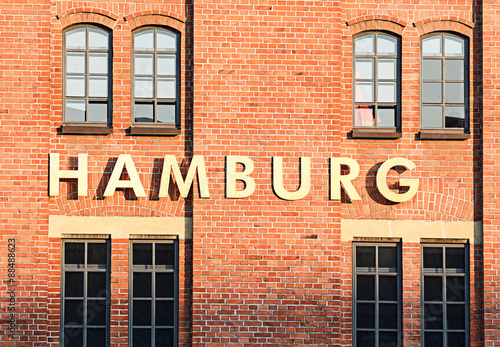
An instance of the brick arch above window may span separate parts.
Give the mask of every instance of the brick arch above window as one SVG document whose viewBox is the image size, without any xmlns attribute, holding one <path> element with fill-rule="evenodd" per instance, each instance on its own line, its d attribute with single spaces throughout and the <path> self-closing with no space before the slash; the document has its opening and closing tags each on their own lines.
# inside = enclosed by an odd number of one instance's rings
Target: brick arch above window
<svg viewBox="0 0 500 347">
<path fill-rule="evenodd" d="M 403 32 L 405 27 L 407 26 L 407 22 L 399 18 L 394 17 L 386 15 L 366 15 L 359 17 L 355 18 L 348 21 L 346 23 L 350 30 L 352 35 L 355 35 L 362 32 L 367 31 L 387 31 L 392 32 L 401 36 Z"/>
<path fill-rule="evenodd" d="M 141 11 L 130 14 L 124 17 L 132 30 L 145 26 L 154 26 L 154 25 L 170 27 L 179 31 L 183 30 L 186 19 L 184 16 L 178 14 L 171 11 L 153 10 L 149 10 L 145 11 Z"/>
<path fill-rule="evenodd" d="M 112 30 L 119 18 L 117 14 L 115 14 L 106 10 L 91 8 L 86 8 L 82 7 L 68 10 L 57 15 L 56 18 L 59 19 L 63 29 L 76 24 L 90 24 L 99 24 L 104 26 Z"/>
<path fill-rule="evenodd" d="M 461 18 L 453 16 L 441 16 L 437 17 L 433 17 L 417 21 L 412 24 L 417 30 L 420 36 L 430 33 L 435 32 L 450 31 L 462 34 L 468 37 L 472 37 L 474 27 L 475 27 L 474 23 L 468 20 Z"/>
</svg>

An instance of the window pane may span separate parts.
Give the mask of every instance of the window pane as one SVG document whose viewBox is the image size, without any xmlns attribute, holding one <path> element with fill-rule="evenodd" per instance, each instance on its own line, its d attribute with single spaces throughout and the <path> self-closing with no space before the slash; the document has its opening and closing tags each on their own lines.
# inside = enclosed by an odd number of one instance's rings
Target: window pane
<svg viewBox="0 0 500 347">
<path fill-rule="evenodd" d="M 86 49 L 86 28 L 83 27 L 81 28 L 74 29 L 66 33 L 66 40 L 65 44 L 67 49 Z"/>
<path fill-rule="evenodd" d="M 397 304 L 380 304 L 379 307 L 379 328 L 384 329 L 397 329 L 398 312 L 397 311 Z"/>
<path fill-rule="evenodd" d="M 440 83 L 423 83 L 423 102 L 426 103 L 442 103 L 442 84 Z"/>
<path fill-rule="evenodd" d="M 135 97 L 141 98 L 152 98 L 154 97 L 153 92 L 154 79 L 152 78 L 144 78 L 140 77 L 142 78 L 135 78 Z"/>
<path fill-rule="evenodd" d="M 446 269 L 453 269 L 462 270 L 459 272 L 464 272 L 465 266 L 465 248 L 458 248 L 448 247 L 450 248 L 446 248 L 445 256 L 446 264 Z"/>
<path fill-rule="evenodd" d="M 446 297 L 447 301 L 452 302 L 461 301 L 465 301 L 465 278 L 462 276 L 458 277 L 454 276 L 446 276 Z"/>
<path fill-rule="evenodd" d="M 83 300 L 64 300 L 64 325 L 83 325 L 83 313 L 84 311 Z"/>
<path fill-rule="evenodd" d="M 95 28 L 89 28 L 89 49 L 106 49 L 107 51 L 109 44 L 109 34 L 105 31 Z"/>
<path fill-rule="evenodd" d="M 357 275 L 356 292 L 356 300 L 375 300 L 375 275 Z"/>
<path fill-rule="evenodd" d="M 170 346 L 174 346 L 174 330 L 172 329 L 156 329 L 155 332 L 155 346 L 166 346 L 164 347 Z"/>
<path fill-rule="evenodd" d="M 379 247 L 378 250 L 379 254 L 378 261 L 378 266 L 382 268 L 397 268 L 397 251 L 396 247 Z"/>
<path fill-rule="evenodd" d="M 157 266 L 162 265 L 167 265 L 174 266 L 175 264 L 175 244 L 171 243 L 157 243 L 155 246 L 155 254 L 156 264 Z"/>
<path fill-rule="evenodd" d="M 134 61 L 135 59 L 135 74 L 138 75 L 154 75 L 154 55 L 152 54 L 135 54 Z"/>
<path fill-rule="evenodd" d="M 64 346 L 67 347 L 82 346 L 83 344 L 83 329 L 79 328 L 65 328 L 64 331 Z"/>
<path fill-rule="evenodd" d="M 378 55 L 396 55 L 397 53 L 397 40 L 396 38 L 385 35 L 379 34 L 378 36 L 378 40 L 377 51 Z"/>
<path fill-rule="evenodd" d="M 365 35 L 356 39 L 355 40 L 355 54 L 358 55 L 374 55 L 375 51 L 374 45 L 375 43 L 375 37 L 372 33 L 372 35 Z"/>
<path fill-rule="evenodd" d="M 425 56 L 442 56 L 442 36 L 440 35 L 435 35 L 437 36 L 433 36 L 423 39 L 422 42 L 422 54 Z"/>
<path fill-rule="evenodd" d="M 439 59 L 424 59 L 423 62 L 423 79 L 426 80 L 442 80 L 442 61 Z"/>
<path fill-rule="evenodd" d="M 373 59 L 356 59 L 356 67 L 355 65 L 356 73 L 356 79 L 373 79 L 374 77 L 374 63 Z"/>
<path fill-rule="evenodd" d="M 108 95 L 108 84 L 107 77 L 101 76 L 91 76 L 89 79 L 89 96 L 92 97 L 107 97 Z"/>
<path fill-rule="evenodd" d="M 465 124 L 465 108 L 463 107 L 457 107 L 447 106 L 445 109 L 445 123 L 447 128 L 464 128 Z"/>
<path fill-rule="evenodd" d="M 374 118 L 373 107 L 361 105 L 359 105 L 355 107 L 355 114 L 354 125 L 357 126 L 374 126 Z"/>
<path fill-rule="evenodd" d="M 442 293 L 442 277 L 440 276 L 425 276 L 424 279 L 424 300 L 427 301 L 441 301 L 443 300 Z"/>
<path fill-rule="evenodd" d="M 108 57 L 107 53 L 89 53 L 89 71 L 90 73 L 94 73 L 107 74 L 108 72 Z"/>
<path fill-rule="evenodd" d="M 107 120 L 107 103 L 105 102 L 92 102 L 92 100 L 89 104 L 89 108 L 88 119 L 89 122 L 106 122 Z"/>
<path fill-rule="evenodd" d="M 422 127 L 425 128 L 442 128 L 443 126 L 443 120 L 442 107 L 440 106 L 423 106 L 422 115 Z"/>
<path fill-rule="evenodd" d="M 134 243 L 133 246 L 133 265 L 152 265 L 152 244 L 148 243 Z"/>
<path fill-rule="evenodd" d="M 171 104 L 158 104 L 157 107 L 157 122 L 160 123 L 170 123 L 175 124 L 176 116 L 175 109 L 176 111 L 176 106 Z"/>
<path fill-rule="evenodd" d="M 83 288 L 84 272 L 65 272 L 65 297 L 83 297 Z"/>
<path fill-rule="evenodd" d="M 445 56 L 464 56 L 464 40 L 460 38 L 455 36 L 445 35 Z"/>
<path fill-rule="evenodd" d="M 134 48 L 137 52 L 139 50 L 146 51 L 153 51 L 154 49 L 154 30 L 146 30 L 135 34 L 134 39 Z"/>
<path fill-rule="evenodd" d="M 152 278 L 151 273 L 137 273 L 137 272 L 133 274 L 133 297 L 136 298 L 142 297 L 146 298 L 150 298 L 152 297 L 151 286 L 151 280 Z"/>
<path fill-rule="evenodd" d="M 176 79 L 174 78 L 158 78 L 158 93 L 157 97 L 160 98 L 175 98 L 176 96 Z"/>
<path fill-rule="evenodd" d="M 396 59 L 379 59 L 378 62 L 378 78 L 381 79 L 396 79 Z"/>
<path fill-rule="evenodd" d="M 84 260 L 85 244 L 83 243 L 73 243 L 67 242 L 69 243 L 65 243 L 65 248 L 64 252 L 65 258 L 65 264 L 84 264 Z"/>
<path fill-rule="evenodd" d="M 104 328 L 91 328 L 87 330 L 87 346 L 96 347 L 105 347 L 106 345 L 106 329 Z"/>
<path fill-rule="evenodd" d="M 176 57 L 173 55 L 158 55 L 158 75 L 175 75 L 176 73 Z"/>
<path fill-rule="evenodd" d="M 441 332 L 425 332 L 424 335 L 424 343 L 426 347 L 438 346 L 442 346 L 443 344 L 443 337 Z"/>
<path fill-rule="evenodd" d="M 149 329 L 133 329 L 133 347 L 151 347 L 152 342 L 151 341 L 151 330 Z"/>
<path fill-rule="evenodd" d="M 363 303 L 358 303 L 356 309 L 356 316 L 357 328 L 375 328 L 375 304 Z"/>
<path fill-rule="evenodd" d="M 66 84 L 67 96 L 78 97 L 85 97 L 86 93 L 85 92 L 85 77 L 83 76 L 67 76 L 66 79 L 67 83 Z"/>
<path fill-rule="evenodd" d="M 174 325 L 174 301 L 160 301 L 156 300 L 155 317 L 155 325 L 160 326 L 170 326 Z"/>
<path fill-rule="evenodd" d="M 107 266 L 107 244 L 105 243 L 88 243 L 88 249 L 87 262 L 88 264 L 101 265 L 101 269 L 102 268 Z"/>
<path fill-rule="evenodd" d="M 106 325 L 106 300 L 87 300 L 87 325 Z"/>
<path fill-rule="evenodd" d="M 151 325 L 151 301 L 147 300 L 148 301 L 140 300 L 142 301 L 134 300 L 133 303 L 133 325 L 138 326 L 144 326 Z"/>
<path fill-rule="evenodd" d="M 448 329 L 461 329 L 459 330 L 465 329 L 465 305 L 461 304 L 448 304 L 447 307 L 447 325 Z"/>
<path fill-rule="evenodd" d="M 379 347 L 398 347 L 398 336 L 397 332 L 380 332 L 379 335 Z"/>
<path fill-rule="evenodd" d="M 136 103 L 135 106 L 134 110 L 135 122 L 153 122 L 153 104 L 151 103 L 145 104 L 147 103 Z"/>
<path fill-rule="evenodd" d="M 446 80 L 452 80 L 463 81 L 464 79 L 464 60 L 448 59 L 446 61 Z"/>
<path fill-rule="evenodd" d="M 105 272 L 88 272 L 88 286 L 87 297 L 96 297 L 105 298 L 107 293 L 106 274 Z"/>
<path fill-rule="evenodd" d="M 68 122 L 81 122 L 85 121 L 86 106 L 86 102 L 81 100 L 66 100 L 66 104 L 65 121 Z"/>
<path fill-rule="evenodd" d="M 374 347 L 375 345 L 375 332 L 371 331 L 358 331 L 356 334 L 356 338 L 357 346 L 370 347 Z"/>
<path fill-rule="evenodd" d="M 379 82 L 378 85 L 378 101 L 381 102 L 395 102 L 396 100 L 396 83 L 394 82 Z"/>
<path fill-rule="evenodd" d="M 67 59 L 66 72 L 69 73 L 79 73 L 84 74 L 86 69 L 85 62 L 85 53 L 75 52 L 68 52 L 67 55 Z"/>
<path fill-rule="evenodd" d="M 375 247 L 356 247 L 356 267 L 375 267 Z"/>
<path fill-rule="evenodd" d="M 397 301 L 397 290 L 398 292 L 397 283 L 397 276 L 379 276 L 379 299 L 382 301 Z"/>
<path fill-rule="evenodd" d="M 383 108 L 379 107 L 377 110 L 377 126 L 384 127 L 395 127 L 395 122 L 396 110 L 393 108 Z"/>
<path fill-rule="evenodd" d="M 425 329 L 442 329 L 443 323 L 443 319 L 442 304 L 424 304 L 424 323 Z"/>
<path fill-rule="evenodd" d="M 448 346 L 451 347 L 465 347 L 466 345 L 466 337 L 465 333 L 457 332 L 452 332 L 454 333 L 449 333 L 447 334 L 448 340 Z"/>
<path fill-rule="evenodd" d="M 176 36 L 174 33 L 163 30 L 158 30 L 157 33 L 157 37 L 158 41 L 157 48 L 158 51 L 176 51 L 177 47 L 176 40 Z"/>
<path fill-rule="evenodd" d="M 373 102 L 374 100 L 374 89 L 373 82 L 356 82 L 355 97 L 355 101 L 358 102 Z"/>
<path fill-rule="evenodd" d="M 171 273 L 156 273 L 156 298 L 174 298 L 175 281 L 174 274 L 172 271 Z"/>
<path fill-rule="evenodd" d="M 462 83 L 446 83 L 446 103 L 464 103 L 464 84 Z"/>
<path fill-rule="evenodd" d="M 442 269 L 443 267 L 443 249 L 440 247 L 424 247 L 423 250 L 423 258 L 424 268 L 438 268 Z"/>
</svg>

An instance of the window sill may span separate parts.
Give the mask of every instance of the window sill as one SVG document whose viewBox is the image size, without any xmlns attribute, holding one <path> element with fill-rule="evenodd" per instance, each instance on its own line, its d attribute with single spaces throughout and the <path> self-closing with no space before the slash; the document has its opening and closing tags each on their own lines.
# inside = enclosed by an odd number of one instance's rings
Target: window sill
<svg viewBox="0 0 500 347">
<path fill-rule="evenodd" d="M 72 123 L 66 123 L 61 126 L 61 134 L 90 135 L 107 135 L 112 133 L 113 129 L 106 124 L 102 124 Z"/>
<path fill-rule="evenodd" d="M 355 139 L 397 139 L 402 137 L 401 133 L 396 131 L 396 128 L 376 128 L 352 128 L 352 138 Z"/>
<path fill-rule="evenodd" d="M 177 128 L 173 125 L 161 125 L 139 124 L 133 124 L 130 128 L 130 135 L 151 136 L 176 136 L 180 134 L 181 130 Z"/>
<path fill-rule="evenodd" d="M 420 132 L 420 139 L 423 140 L 465 140 L 470 139 L 470 134 L 465 133 L 462 129 L 453 130 L 449 129 L 422 129 Z"/>
</svg>

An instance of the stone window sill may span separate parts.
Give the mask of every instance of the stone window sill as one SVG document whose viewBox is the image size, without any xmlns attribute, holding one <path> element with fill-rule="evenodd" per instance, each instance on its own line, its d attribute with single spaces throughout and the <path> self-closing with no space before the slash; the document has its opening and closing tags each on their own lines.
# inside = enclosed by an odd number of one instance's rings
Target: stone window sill
<svg viewBox="0 0 500 347">
<path fill-rule="evenodd" d="M 112 133 L 113 129 L 106 124 L 102 123 L 101 124 L 91 123 L 66 123 L 61 126 L 61 134 L 88 135 L 107 135 Z"/>
<path fill-rule="evenodd" d="M 420 134 L 420 139 L 423 140 L 465 140 L 470 139 L 470 134 L 464 133 L 463 129 L 421 129 Z"/>
<path fill-rule="evenodd" d="M 352 128 L 352 138 L 355 139 L 397 139 L 402 137 L 401 132 L 397 132 L 396 128 Z"/>
<path fill-rule="evenodd" d="M 176 136 L 180 134 L 181 130 L 177 128 L 173 125 L 162 125 L 140 124 L 133 124 L 130 128 L 130 135 L 151 136 Z"/>
</svg>

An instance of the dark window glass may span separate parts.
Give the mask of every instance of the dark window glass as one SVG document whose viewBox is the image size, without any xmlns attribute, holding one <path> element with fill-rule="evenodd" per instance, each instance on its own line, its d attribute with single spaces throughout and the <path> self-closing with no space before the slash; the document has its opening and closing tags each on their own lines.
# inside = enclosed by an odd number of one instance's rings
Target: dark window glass
<svg viewBox="0 0 500 347">
<path fill-rule="evenodd" d="M 83 297 L 83 290 L 84 272 L 65 272 L 65 297 Z"/>
<path fill-rule="evenodd" d="M 105 298 L 107 293 L 106 276 L 106 272 L 88 272 L 88 285 L 87 296 L 97 298 L 97 297 L 101 298 Z"/>
<path fill-rule="evenodd" d="M 151 273 L 134 273 L 133 276 L 133 296 L 137 298 L 150 298 L 152 294 L 151 291 Z"/>
<path fill-rule="evenodd" d="M 380 247 L 378 248 L 379 252 L 378 264 L 379 268 L 396 268 L 397 266 L 397 249 L 394 247 Z"/>
<path fill-rule="evenodd" d="M 397 301 L 398 293 L 397 276 L 379 276 L 379 299 L 382 301 Z"/>
<path fill-rule="evenodd" d="M 155 340 L 156 346 L 166 346 L 164 347 L 170 346 L 174 346 L 174 329 L 156 329 L 155 332 Z"/>
<path fill-rule="evenodd" d="M 64 321 L 65 325 L 83 325 L 84 304 L 84 300 L 66 300 L 65 303 L 64 317 Z"/>
<path fill-rule="evenodd" d="M 159 265 L 168 265 L 172 266 L 175 265 L 175 245 L 171 244 L 156 244 L 155 251 L 156 263 L 157 267 Z"/>
<path fill-rule="evenodd" d="M 88 243 L 88 259 L 87 263 L 90 265 L 100 265 L 105 266 L 107 262 L 107 245 L 104 243 Z"/>
<path fill-rule="evenodd" d="M 175 291 L 174 292 L 175 286 L 175 275 L 172 271 L 171 273 L 156 273 L 156 298 L 173 298 Z"/>
<path fill-rule="evenodd" d="M 174 324 L 174 301 L 156 301 L 155 318 L 155 324 L 159 326 L 170 326 Z"/>
<path fill-rule="evenodd" d="M 464 248 L 447 248 L 445 253 L 446 255 L 446 268 L 449 269 L 457 269 L 457 271 L 463 271 L 465 268 L 465 252 Z"/>
<path fill-rule="evenodd" d="M 422 251 L 424 252 L 423 256 L 424 268 L 428 268 L 441 269 L 443 268 L 443 250 L 442 248 L 432 247 L 427 247 Z"/>
<path fill-rule="evenodd" d="M 83 329 L 79 328 L 68 328 L 64 329 L 64 346 L 67 347 L 82 346 L 83 344 Z"/>
<path fill-rule="evenodd" d="M 151 301 L 147 300 L 134 300 L 133 307 L 133 326 L 147 326 L 151 325 Z"/>
<path fill-rule="evenodd" d="M 106 300 L 87 300 L 87 325 L 95 325 L 106 326 Z"/>
<path fill-rule="evenodd" d="M 424 300 L 427 301 L 441 301 L 442 299 L 442 277 L 434 276 L 426 276 L 424 279 Z"/>
<path fill-rule="evenodd" d="M 356 253 L 356 267 L 375 267 L 375 247 L 358 247 Z"/>
<path fill-rule="evenodd" d="M 133 265 L 152 265 L 153 261 L 152 256 L 152 244 L 141 243 L 137 243 L 133 245 Z"/>
<path fill-rule="evenodd" d="M 69 265 L 70 264 L 84 264 L 84 260 L 85 244 L 83 243 L 65 243 L 65 254 L 64 252 L 65 260 L 65 264 Z"/>
<path fill-rule="evenodd" d="M 465 278 L 456 276 L 447 276 L 446 281 L 446 297 L 448 302 L 465 301 L 465 289 L 466 291 L 465 282 Z"/>
<path fill-rule="evenodd" d="M 395 332 L 380 332 L 379 335 L 379 346 L 382 347 L 398 347 L 398 334 Z"/>
<path fill-rule="evenodd" d="M 133 329 L 133 346 L 136 347 L 151 347 L 151 330 L 149 329 Z"/>
<path fill-rule="evenodd" d="M 397 318 L 398 320 L 397 304 L 382 304 L 382 302 L 379 306 L 379 327 L 383 329 L 397 329 Z"/>
<path fill-rule="evenodd" d="M 358 275 L 357 278 L 357 291 L 356 289 L 357 296 L 357 300 L 374 300 L 375 298 L 375 276 L 371 275 Z"/>
<path fill-rule="evenodd" d="M 357 345 L 359 346 L 374 347 L 375 345 L 375 332 L 373 331 L 358 331 L 356 335 L 357 340 L 356 341 Z"/>
<path fill-rule="evenodd" d="M 88 329 L 87 341 L 87 345 L 89 346 L 96 347 L 105 347 L 106 345 L 106 329 L 102 328 L 92 328 Z"/>
</svg>

